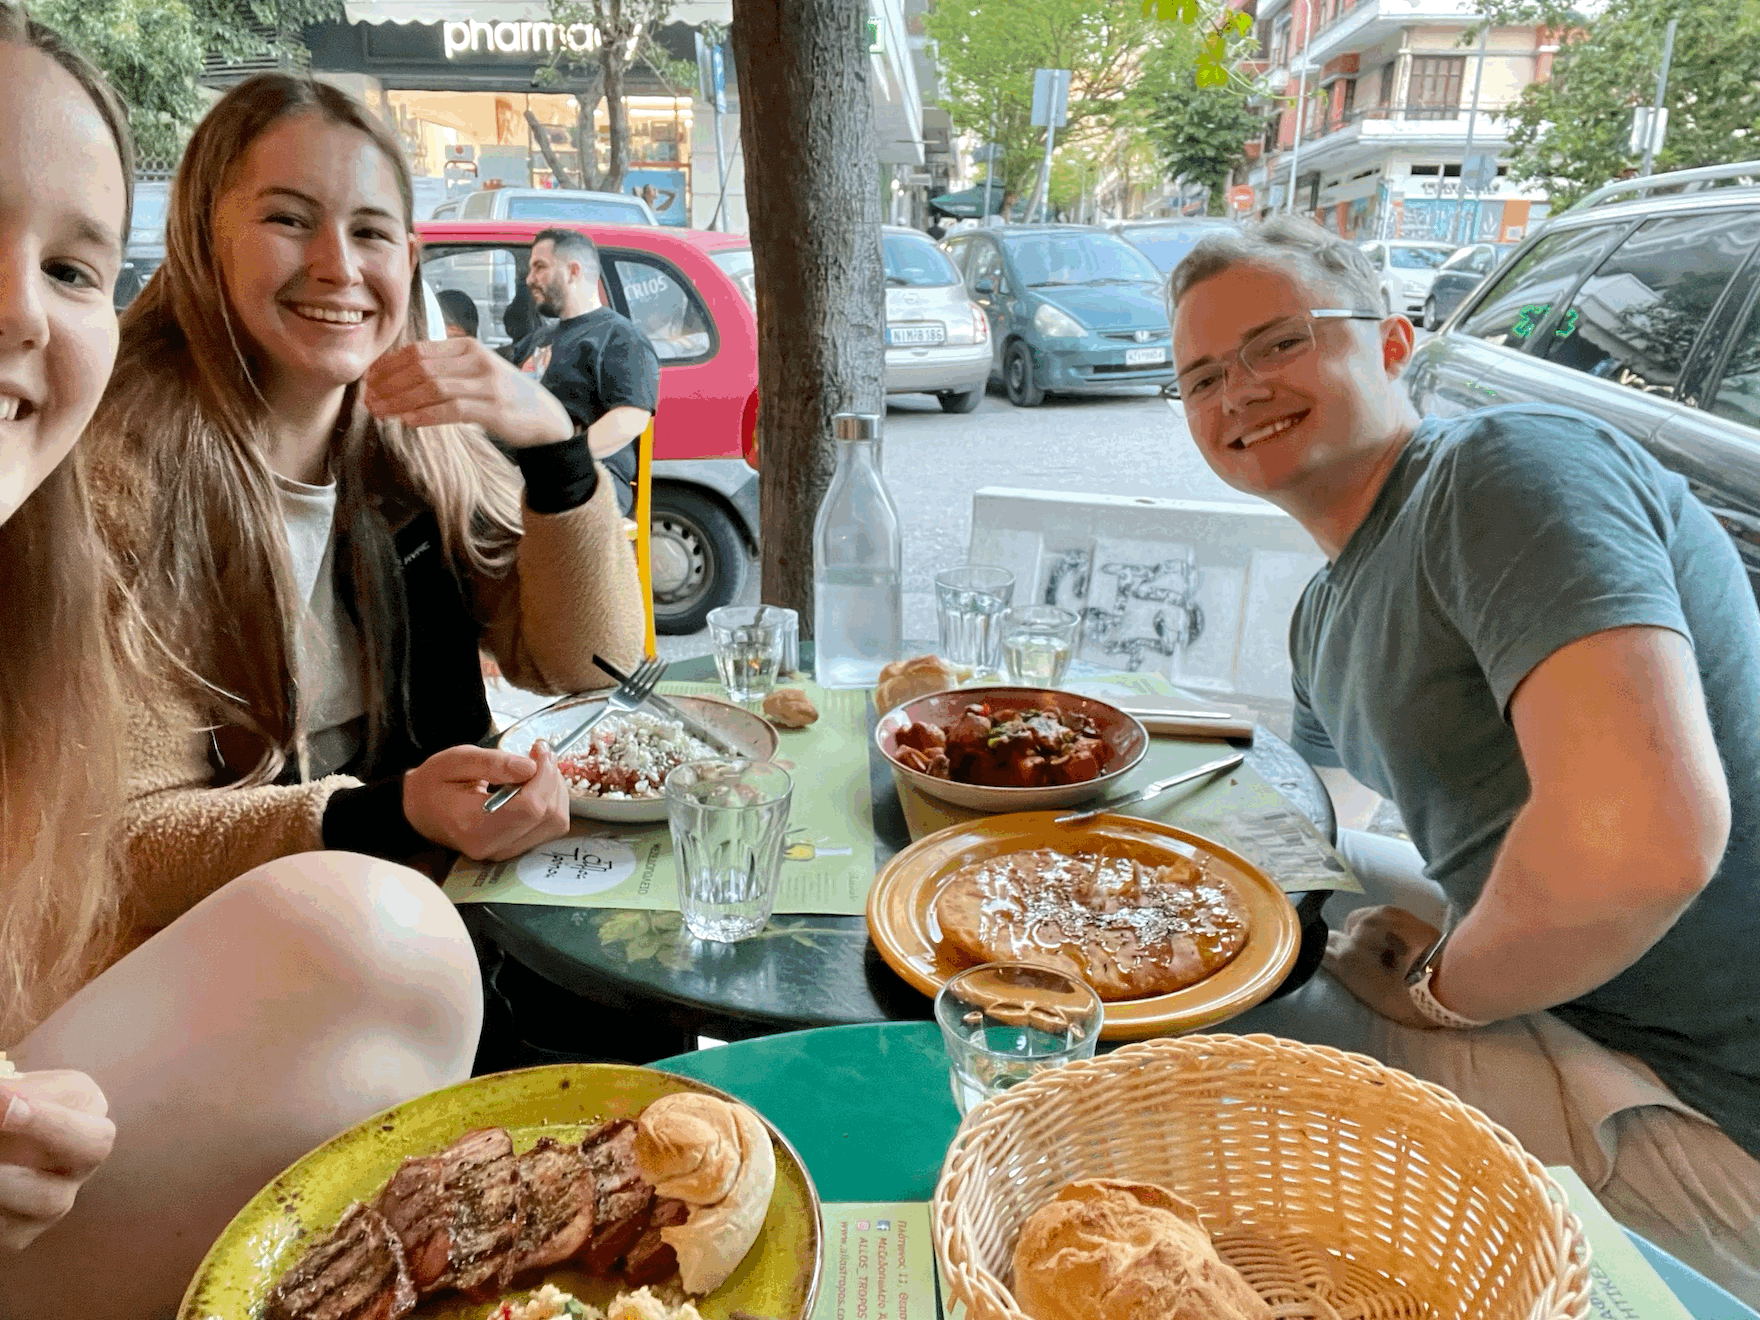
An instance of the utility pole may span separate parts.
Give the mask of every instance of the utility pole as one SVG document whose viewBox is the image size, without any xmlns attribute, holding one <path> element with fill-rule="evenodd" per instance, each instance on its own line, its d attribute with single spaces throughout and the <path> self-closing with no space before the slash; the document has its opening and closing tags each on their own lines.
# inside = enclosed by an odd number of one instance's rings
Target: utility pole
<svg viewBox="0 0 1760 1320">
<path fill-rule="evenodd" d="M 1467 189 L 1466 169 L 1471 159 L 1490 23 L 1487 17 L 1481 23 L 1476 61 L 1476 69 L 1457 194 L 1457 206 L 1451 223 L 1450 242 L 1460 242 L 1458 235 Z M 1478 209 L 1477 188 L 1475 188 L 1474 233 L 1477 229 Z M 1470 235 L 1465 241 L 1474 241 Z"/>
<path fill-rule="evenodd" d="M 1000 97 L 999 92 L 993 100 L 993 110 L 983 202 L 980 223 L 987 223 L 990 212 L 991 190 L 995 167 L 996 145 Z"/>
<path fill-rule="evenodd" d="M 1295 128 L 1285 209 L 1289 213 L 1294 214 L 1301 144 L 1304 133 L 1306 113 L 1306 78 L 1308 63 L 1305 51 L 1307 42 L 1311 35 L 1311 20 L 1304 0 L 1296 0 L 1301 7 L 1301 16 L 1304 20 L 1304 34 L 1300 49 L 1302 62 L 1299 75 L 1298 92 L 1295 104 Z M 1292 39 L 1294 30 L 1292 21 Z"/>
<path fill-rule="evenodd" d="M 1035 71 L 1035 86 L 1031 121 L 1035 126 L 1042 125 L 1046 128 L 1045 152 L 1038 186 L 1027 215 L 1028 223 L 1040 218 L 1047 204 L 1053 157 L 1055 128 L 1067 123 L 1067 103 L 1070 84 L 1070 70 L 1040 69 Z"/>
<path fill-rule="evenodd" d="M 1657 82 L 1649 131 L 1639 175 L 1650 176 L 1660 137 L 1662 112 L 1678 22 L 1678 18 L 1671 18 L 1666 25 L 1662 58 Z"/>
</svg>

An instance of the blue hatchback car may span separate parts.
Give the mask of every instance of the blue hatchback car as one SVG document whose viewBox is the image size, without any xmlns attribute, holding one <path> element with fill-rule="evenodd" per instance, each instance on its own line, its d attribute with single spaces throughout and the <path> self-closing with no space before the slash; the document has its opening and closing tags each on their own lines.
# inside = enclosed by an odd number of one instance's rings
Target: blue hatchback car
<svg viewBox="0 0 1760 1320">
<path fill-rule="evenodd" d="M 964 231 L 949 238 L 943 246 L 961 273 L 972 300 L 982 307 L 991 324 L 993 354 L 992 379 L 1000 379 L 1011 402 L 1020 408 L 1039 405 L 1047 392 L 1093 393 L 1130 385 L 1162 386 L 1174 380 L 1169 326 L 1161 273 L 1138 249 L 1111 234 L 1091 227 L 998 225 Z"/>
</svg>

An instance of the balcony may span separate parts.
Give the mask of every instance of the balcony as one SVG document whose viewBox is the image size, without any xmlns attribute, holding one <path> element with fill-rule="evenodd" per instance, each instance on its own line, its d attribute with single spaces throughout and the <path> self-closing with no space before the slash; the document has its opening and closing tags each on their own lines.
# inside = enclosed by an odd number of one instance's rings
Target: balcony
<svg viewBox="0 0 1760 1320">
<path fill-rule="evenodd" d="M 1312 66 L 1326 62 L 1342 52 L 1367 50 L 1404 27 L 1456 23 L 1464 25 L 1476 19 L 1480 9 L 1476 0 L 1340 0 L 1329 2 L 1322 7 L 1319 23 L 1299 55 Z"/>
<path fill-rule="evenodd" d="M 1335 119 L 1318 116 L 1302 135 L 1301 167 L 1323 169 L 1381 157 L 1391 148 L 1426 147 L 1440 152 L 1444 157 L 1464 149 L 1469 111 L 1465 106 L 1416 104 L 1399 107 L 1360 107 Z M 1474 131 L 1475 149 L 1498 150 L 1506 141 L 1497 111 L 1481 105 Z M 1288 148 L 1283 148 L 1269 158 L 1272 171 L 1287 167 Z"/>
</svg>

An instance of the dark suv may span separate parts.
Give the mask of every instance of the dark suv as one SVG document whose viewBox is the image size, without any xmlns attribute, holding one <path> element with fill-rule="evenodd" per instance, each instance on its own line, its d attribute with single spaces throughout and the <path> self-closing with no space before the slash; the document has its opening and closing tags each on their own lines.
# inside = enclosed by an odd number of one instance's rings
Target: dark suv
<svg viewBox="0 0 1760 1320">
<path fill-rule="evenodd" d="M 1760 596 L 1760 161 L 1634 179 L 1602 188 L 1557 217 L 1513 252 L 1415 356 L 1407 374 L 1408 390 L 1421 413 L 1446 416 L 1502 402 L 1541 402 L 1571 406 L 1606 421 L 1645 445 L 1666 466 L 1682 475 L 1730 533 Z"/>
</svg>

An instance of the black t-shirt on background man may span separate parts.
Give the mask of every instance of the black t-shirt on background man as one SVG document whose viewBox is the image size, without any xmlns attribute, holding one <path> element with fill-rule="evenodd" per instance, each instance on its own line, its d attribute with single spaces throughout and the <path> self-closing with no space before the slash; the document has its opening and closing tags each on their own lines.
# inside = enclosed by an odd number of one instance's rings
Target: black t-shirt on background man
<svg viewBox="0 0 1760 1320">
<path fill-rule="evenodd" d="M 582 433 L 616 406 L 632 406 L 653 414 L 657 405 L 659 373 L 658 357 L 646 336 L 629 320 L 610 308 L 601 307 L 535 332 L 515 345 L 509 357 L 524 371 L 538 375 L 543 386 L 557 397 Z M 636 443 L 632 442 L 600 462 L 614 476 L 620 508 L 627 517 L 632 512 L 637 461 Z"/>
</svg>

